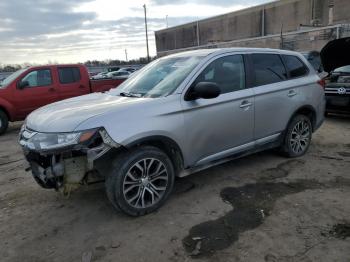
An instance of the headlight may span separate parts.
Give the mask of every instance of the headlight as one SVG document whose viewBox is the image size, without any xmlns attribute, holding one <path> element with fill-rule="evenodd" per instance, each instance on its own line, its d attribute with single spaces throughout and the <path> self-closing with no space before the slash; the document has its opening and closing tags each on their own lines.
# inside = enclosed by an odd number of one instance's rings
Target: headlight
<svg viewBox="0 0 350 262">
<path fill-rule="evenodd" d="M 22 134 L 22 139 L 19 141 L 22 145 L 34 150 L 47 150 L 65 147 L 75 145 L 79 143 L 84 142 L 88 140 L 95 134 L 96 130 L 91 130 L 79 132 L 67 133 L 44 133 L 28 132 L 26 129 Z"/>
</svg>

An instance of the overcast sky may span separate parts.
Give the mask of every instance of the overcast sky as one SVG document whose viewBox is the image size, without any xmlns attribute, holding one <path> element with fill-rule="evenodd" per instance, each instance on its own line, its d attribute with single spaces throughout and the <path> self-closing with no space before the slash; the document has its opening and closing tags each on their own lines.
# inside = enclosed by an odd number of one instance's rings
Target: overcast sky
<svg viewBox="0 0 350 262">
<path fill-rule="evenodd" d="M 165 16 L 168 15 L 168 21 L 169 27 L 224 13 L 267 2 L 272 0 L 145 0 L 35 0 L 0 0 L 0 64 L 25 63 L 41 63 L 56 62 L 60 63 L 83 62 L 87 60 L 125 59 L 125 49 L 127 49 L 129 59 L 147 56 L 146 55 L 143 8 L 143 4 L 147 5 L 149 33 L 150 54 L 155 56 L 156 52 L 154 37 L 154 31 L 167 27 Z"/>
</svg>

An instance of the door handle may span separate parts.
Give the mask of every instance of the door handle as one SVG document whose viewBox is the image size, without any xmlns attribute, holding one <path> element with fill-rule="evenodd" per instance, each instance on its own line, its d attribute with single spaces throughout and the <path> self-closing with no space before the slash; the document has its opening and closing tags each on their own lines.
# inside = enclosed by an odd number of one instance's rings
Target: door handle
<svg viewBox="0 0 350 262">
<path fill-rule="evenodd" d="M 247 100 L 246 100 L 242 101 L 242 102 L 240 106 L 240 108 L 246 108 L 251 106 L 253 104 Z"/>
<path fill-rule="evenodd" d="M 291 90 L 289 91 L 287 96 L 290 97 L 292 97 L 298 94 L 293 90 Z"/>
<path fill-rule="evenodd" d="M 80 85 L 80 86 L 78 87 L 82 89 L 86 87 L 84 85 Z"/>
<path fill-rule="evenodd" d="M 53 92 L 57 90 L 54 88 L 49 88 L 48 90 L 49 92 Z"/>
</svg>

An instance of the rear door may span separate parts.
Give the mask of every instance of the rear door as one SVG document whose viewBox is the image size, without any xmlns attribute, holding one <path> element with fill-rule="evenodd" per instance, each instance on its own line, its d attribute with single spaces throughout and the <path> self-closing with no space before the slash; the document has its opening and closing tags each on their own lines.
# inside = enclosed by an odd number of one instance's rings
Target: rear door
<svg viewBox="0 0 350 262">
<path fill-rule="evenodd" d="M 29 113 L 38 108 L 56 101 L 59 99 L 57 87 L 54 80 L 52 70 L 51 68 L 42 68 L 40 69 L 34 69 L 27 72 L 18 82 L 22 81 L 28 81 L 28 86 L 22 89 L 18 89 L 18 84 L 17 82 L 17 87 L 13 92 L 13 103 L 17 112 L 18 118 L 25 118 Z"/>
<path fill-rule="evenodd" d="M 299 87 L 303 86 L 305 81 L 300 76 L 308 73 L 308 69 L 301 62 L 301 67 L 295 66 L 300 60 L 295 56 L 288 56 L 268 53 L 250 54 L 254 82 L 255 104 L 255 125 L 254 138 L 261 144 L 273 141 L 283 132 L 291 116 L 298 106 L 300 98 L 300 92 Z"/>
<path fill-rule="evenodd" d="M 209 99 L 199 99 L 192 101 L 182 100 L 185 124 L 187 130 L 188 150 L 189 165 L 203 165 L 213 161 L 252 147 L 254 123 L 254 99 L 252 89 L 246 87 L 246 72 L 243 54 L 233 54 L 215 58 L 210 61 L 207 65 L 198 75 L 187 91 L 200 82 L 214 82 L 220 87 L 221 93 L 217 98 Z"/>
<path fill-rule="evenodd" d="M 79 67 L 75 66 L 67 66 L 63 67 L 57 67 L 58 78 L 59 84 L 59 95 L 61 100 L 69 98 L 87 94 L 90 92 L 89 87 L 90 89 L 89 84 L 86 84 L 84 80 L 85 75 L 81 71 Z"/>
</svg>

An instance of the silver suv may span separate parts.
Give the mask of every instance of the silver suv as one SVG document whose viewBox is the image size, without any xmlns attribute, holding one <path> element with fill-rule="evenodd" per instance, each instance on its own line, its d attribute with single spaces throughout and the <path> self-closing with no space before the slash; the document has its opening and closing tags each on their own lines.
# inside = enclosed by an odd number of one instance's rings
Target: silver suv
<svg viewBox="0 0 350 262">
<path fill-rule="evenodd" d="M 313 68 L 301 54 L 295 52 L 267 49 L 231 48 L 190 51 L 157 59 L 133 75 L 116 89 L 106 93 L 92 94 L 62 101 L 40 108 L 28 116 L 20 134 L 20 142 L 31 168 L 34 179 L 44 188 L 53 188 L 67 194 L 80 185 L 104 180 L 108 197 L 115 207 L 132 216 L 144 215 L 157 209 L 166 201 L 172 190 L 176 176 L 181 177 L 234 158 L 270 148 L 279 148 L 287 157 L 299 157 L 309 149 L 312 133 L 323 123 L 325 104 L 324 91 Z"/>
</svg>

